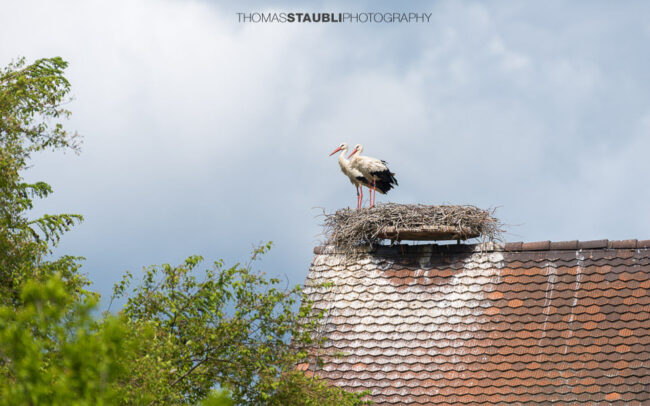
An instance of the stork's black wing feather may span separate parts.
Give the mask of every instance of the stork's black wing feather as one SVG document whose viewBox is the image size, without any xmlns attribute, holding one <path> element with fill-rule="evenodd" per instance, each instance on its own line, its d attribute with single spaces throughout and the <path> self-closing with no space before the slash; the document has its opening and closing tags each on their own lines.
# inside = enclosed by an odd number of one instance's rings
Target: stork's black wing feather
<svg viewBox="0 0 650 406">
<path fill-rule="evenodd" d="M 389 184 L 393 184 L 397 186 L 399 184 L 394 176 L 395 174 L 386 169 L 387 170 L 371 172 L 371 176 L 372 175 L 377 178 L 381 181 L 386 182 Z"/>
</svg>

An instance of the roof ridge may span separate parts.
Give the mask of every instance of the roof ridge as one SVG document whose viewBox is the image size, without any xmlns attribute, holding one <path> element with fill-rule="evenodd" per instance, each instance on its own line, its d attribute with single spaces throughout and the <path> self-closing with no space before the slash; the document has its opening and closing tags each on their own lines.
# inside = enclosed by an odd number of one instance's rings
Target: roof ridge
<svg viewBox="0 0 650 406">
<path fill-rule="evenodd" d="M 629 239 L 625 240 L 615 240 L 602 239 L 582 241 L 578 240 L 562 241 L 552 241 L 548 240 L 531 242 L 509 242 L 501 243 L 489 242 L 473 244 L 423 244 L 417 245 L 401 244 L 390 246 L 382 245 L 374 247 L 361 247 L 357 250 L 358 254 L 383 252 L 387 253 L 394 250 L 415 249 L 423 253 L 437 251 L 460 252 L 513 252 L 536 251 L 566 251 L 589 250 L 620 249 L 650 249 L 650 240 Z M 345 254 L 346 252 L 337 250 L 333 245 L 314 246 L 314 254 L 318 255 L 327 254 Z"/>
</svg>

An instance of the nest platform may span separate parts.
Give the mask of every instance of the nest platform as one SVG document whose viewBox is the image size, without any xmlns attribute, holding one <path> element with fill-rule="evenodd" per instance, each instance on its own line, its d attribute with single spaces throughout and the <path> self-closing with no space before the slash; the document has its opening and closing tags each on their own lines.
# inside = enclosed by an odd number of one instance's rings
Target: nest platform
<svg viewBox="0 0 650 406">
<path fill-rule="evenodd" d="M 407 240 L 420 241 L 465 240 L 479 237 L 486 241 L 500 240 L 501 224 L 493 215 L 494 210 L 486 210 L 467 205 L 433 205 L 385 203 L 374 207 L 357 210 L 349 208 L 339 210 L 332 214 L 325 213 L 325 233 L 329 243 L 345 250 L 353 250 L 362 246 L 377 245 L 383 240 L 402 241 Z"/>
<path fill-rule="evenodd" d="M 383 229 L 378 232 L 377 237 L 383 239 L 388 239 L 398 241 L 410 240 L 411 241 L 429 241 L 452 240 L 465 240 L 480 237 L 480 233 L 468 227 L 458 226 L 426 226 L 413 228 L 403 227 L 395 227 L 391 226 Z"/>
</svg>

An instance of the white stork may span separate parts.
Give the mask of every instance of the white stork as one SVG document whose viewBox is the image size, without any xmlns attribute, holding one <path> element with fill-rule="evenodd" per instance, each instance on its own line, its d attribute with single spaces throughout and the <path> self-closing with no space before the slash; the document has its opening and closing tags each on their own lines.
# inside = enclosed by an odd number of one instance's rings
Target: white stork
<svg viewBox="0 0 650 406">
<path fill-rule="evenodd" d="M 357 210 L 361 207 L 363 196 L 363 185 L 369 186 L 368 180 L 364 177 L 360 171 L 351 167 L 350 162 L 346 159 L 345 155 L 349 148 L 347 143 L 342 143 L 329 155 L 331 156 L 337 152 L 342 151 L 338 158 L 338 162 L 342 172 L 347 176 L 352 184 L 355 185 L 357 194 Z"/>
<path fill-rule="evenodd" d="M 331 156 L 337 152 L 342 151 L 338 158 L 338 162 L 342 172 L 347 176 L 352 184 L 355 185 L 357 192 L 357 209 L 361 208 L 363 199 L 363 186 L 370 188 L 370 183 L 359 170 L 352 167 L 345 155 L 348 150 L 348 143 L 342 143 L 329 155 Z M 380 193 L 384 194 L 393 187 L 393 186 L 382 181 L 377 182 L 377 187 Z"/>
<path fill-rule="evenodd" d="M 372 190 L 370 193 L 370 207 L 373 207 L 375 203 L 376 191 L 377 187 L 381 185 L 387 185 L 389 190 L 398 184 L 397 180 L 387 166 L 387 162 L 382 160 L 366 156 L 361 156 L 361 152 L 363 151 L 363 147 L 361 144 L 357 144 L 352 152 L 348 157 L 351 168 L 355 169 L 361 172 L 364 178 L 366 178 L 372 186 Z"/>
</svg>

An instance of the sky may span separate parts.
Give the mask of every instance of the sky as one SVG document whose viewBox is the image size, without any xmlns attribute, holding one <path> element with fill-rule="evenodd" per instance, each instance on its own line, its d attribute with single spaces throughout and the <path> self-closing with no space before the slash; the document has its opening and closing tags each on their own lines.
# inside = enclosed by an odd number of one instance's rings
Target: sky
<svg viewBox="0 0 650 406">
<path fill-rule="evenodd" d="M 13 59 L 61 56 L 70 63 L 67 75 L 72 84 L 72 116 L 65 126 L 85 137 L 82 154 L 44 153 L 36 156 L 26 179 L 50 182 L 56 193 L 36 206 L 35 213 L 81 212 L 86 220 L 63 238 L 55 253 L 86 256 L 83 268 L 106 303 L 112 287 L 126 270 L 137 271 L 150 264 L 178 263 L 191 254 L 202 254 L 209 263 L 222 257 L 227 263 L 246 262 L 253 245 L 272 240 L 275 246 L 257 266 L 271 276 L 280 276 L 292 284 L 303 283 L 316 245 L 322 244 L 321 214 L 357 204 L 355 190 L 329 155 L 341 142 L 364 144 L 364 153 L 388 161 L 400 185 L 377 202 L 473 205 L 497 209 L 496 214 L 506 225 L 505 241 L 572 240 L 650 238 L 648 174 L 650 170 L 650 2 L 618 2 L 420 1 L 398 6 L 396 2 L 314 2 L 309 8 L 296 2 L 250 2 L 244 9 L 239 2 L 161 0 L 37 0 L 3 1 L 0 17 L 0 65 L 5 66 Z M 346 12 L 410 11 L 432 13 L 428 24 L 239 24 L 236 12 Z"/>
</svg>

